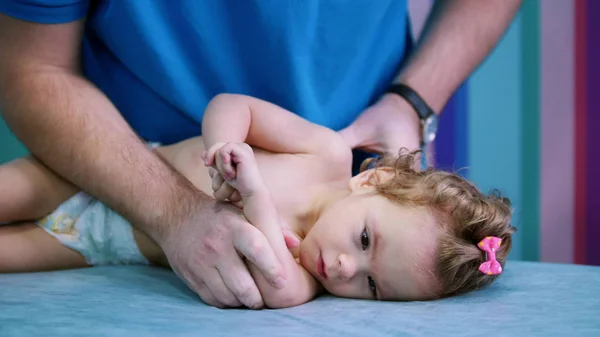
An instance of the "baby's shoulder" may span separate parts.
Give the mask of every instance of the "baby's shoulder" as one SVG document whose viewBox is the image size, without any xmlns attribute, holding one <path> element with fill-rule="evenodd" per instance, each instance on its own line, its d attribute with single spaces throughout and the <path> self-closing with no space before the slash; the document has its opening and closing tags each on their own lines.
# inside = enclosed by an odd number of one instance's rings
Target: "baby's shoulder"
<svg viewBox="0 0 600 337">
<path fill-rule="evenodd" d="M 314 155 L 318 157 L 320 163 L 324 164 L 327 168 L 345 170 L 351 169 L 352 161 L 352 150 L 341 136 L 335 132 L 331 132 L 323 141 L 322 147 L 319 148 Z"/>
</svg>

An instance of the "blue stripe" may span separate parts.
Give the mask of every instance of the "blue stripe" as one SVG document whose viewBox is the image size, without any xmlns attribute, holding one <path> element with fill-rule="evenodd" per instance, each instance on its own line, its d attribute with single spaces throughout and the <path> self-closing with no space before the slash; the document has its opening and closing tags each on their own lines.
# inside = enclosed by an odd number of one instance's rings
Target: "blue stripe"
<svg viewBox="0 0 600 337">
<path fill-rule="evenodd" d="M 458 101 L 456 93 L 450 99 L 443 110 L 440 116 L 439 127 L 435 144 L 435 162 L 438 169 L 453 171 L 455 166 L 457 134 L 456 129 L 457 124 L 456 121 L 458 106 Z"/>
<path fill-rule="evenodd" d="M 510 198 L 515 209 L 513 223 L 518 229 L 526 225 L 521 222 L 522 203 L 521 192 L 521 119 L 522 114 L 521 89 L 521 15 L 519 14 L 500 43 L 490 56 L 469 79 L 469 178 L 485 193 L 497 187 L 506 197 Z M 512 260 L 522 258 L 521 233 L 517 233 L 513 238 L 513 248 L 509 256 Z"/>
<path fill-rule="evenodd" d="M 467 99 L 468 93 L 468 84 L 464 83 L 451 98 L 442 112 L 440 119 L 440 125 L 436 139 L 435 149 L 436 167 L 440 169 L 454 172 L 467 166 L 468 162 L 468 103 Z M 464 176 L 467 172 L 463 170 L 458 173 Z"/>
</svg>

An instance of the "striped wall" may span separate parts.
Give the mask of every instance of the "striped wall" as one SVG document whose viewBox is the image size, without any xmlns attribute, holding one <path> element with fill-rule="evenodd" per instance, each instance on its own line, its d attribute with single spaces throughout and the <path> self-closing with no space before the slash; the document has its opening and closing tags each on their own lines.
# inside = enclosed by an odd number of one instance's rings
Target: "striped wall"
<svg viewBox="0 0 600 337">
<path fill-rule="evenodd" d="M 525 0 L 521 10 L 499 45 L 490 56 L 453 97 L 443 112 L 440 131 L 435 147 L 435 162 L 438 167 L 453 169 L 468 167 L 463 173 L 483 189 L 498 188 L 512 200 L 515 210 L 515 225 L 518 229 L 511 258 L 527 260 L 600 265 L 600 197 L 595 195 L 600 187 L 600 166 L 600 50 L 600 21 L 591 19 L 600 17 L 600 0 Z M 424 10 L 424 5 L 411 4 L 411 11 Z M 430 3 L 426 0 L 413 0 L 413 3 Z"/>
<path fill-rule="evenodd" d="M 515 237 L 515 247 L 510 258 L 543 261 L 600 265 L 600 198 L 596 193 L 600 188 L 600 21 L 591 19 L 600 17 L 600 0 L 525 0 L 520 12 L 501 42 L 481 67 L 465 82 L 448 103 L 442 115 L 440 128 L 434 151 L 436 165 L 445 169 L 458 170 L 484 189 L 498 188 L 512 200 L 515 210 L 515 225 L 519 230 Z M 22 155 L 27 151 L 14 138 L 0 119 L 0 163 Z M 409 0 L 414 35 L 419 34 L 431 5 L 431 0 Z"/>
</svg>

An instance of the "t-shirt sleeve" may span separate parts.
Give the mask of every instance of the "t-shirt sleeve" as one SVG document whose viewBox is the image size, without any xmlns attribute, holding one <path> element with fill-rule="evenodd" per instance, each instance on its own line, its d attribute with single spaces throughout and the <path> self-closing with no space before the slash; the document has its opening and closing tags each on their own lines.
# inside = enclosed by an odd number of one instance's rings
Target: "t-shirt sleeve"
<svg viewBox="0 0 600 337">
<path fill-rule="evenodd" d="M 89 8 L 91 0 L 0 0 L 0 12 L 7 15 L 21 20 L 46 24 L 57 24 L 75 21 L 85 16 Z"/>
</svg>

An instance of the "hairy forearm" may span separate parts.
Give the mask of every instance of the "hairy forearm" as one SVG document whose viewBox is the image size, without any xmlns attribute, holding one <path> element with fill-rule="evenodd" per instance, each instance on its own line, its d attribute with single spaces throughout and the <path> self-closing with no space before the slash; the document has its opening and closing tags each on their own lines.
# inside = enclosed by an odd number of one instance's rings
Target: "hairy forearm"
<svg viewBox="0 0 600 337">
<path fill-rule="evenodd" d="M 76 73 L 53 67 L 36 67 L 36 69 L 25 69 L 3 78 L 0 94 L 1 109 L 9 126 L 34 155 L 56 172 L 89 193 L 97 197 L 158 241 L 165 227 L 176 221 L 177 212 L 184 206 L 181 200 L 202 199 L 201 195 L 192 188 L 188 182 L 171 169 L 149 150 L 137 137 L 107 98 L 94 86 Z"/>
<path fill-rule="evenodd" d="M 485 58 L 491 51 L 501 37 L 516 13 L 523 0 L 436 0 L 424 28 L 423 33 L 416 47 L 407 64 L 398 76 L 397 81 L 407 84 L 415 89 L 435 111 L 439 113 L 449 98 L 456 89 Z"/>
<path fill-rule="evenodd" d="M 295 260 L 293 256 L 287 248 L 281 230 L 279 217 L 274 203 L 268 191 L 263 191 L 244 198 L 244 214 L 248 221 L 256 227 L 264 234 L 280 262 L 289 281 L 289 285 L 282 289 L 278 289 L 272 286 L 264 277 L 258 268 L 252 265 L 249 268 L 261 292 L 265 304 L 271 308 L 279 308 L 295 306 L 306 302 L 312 299 L 317 293 L 317 283 Z"/>
</svg>

